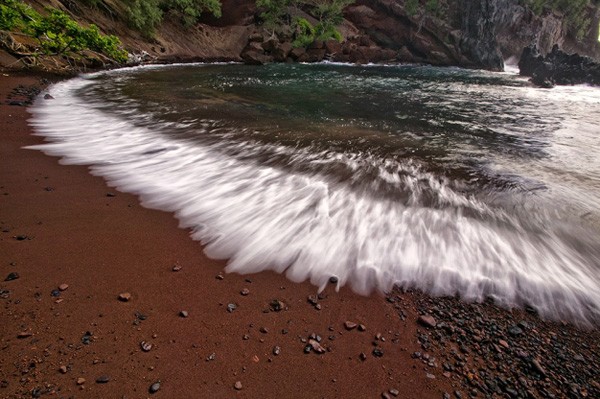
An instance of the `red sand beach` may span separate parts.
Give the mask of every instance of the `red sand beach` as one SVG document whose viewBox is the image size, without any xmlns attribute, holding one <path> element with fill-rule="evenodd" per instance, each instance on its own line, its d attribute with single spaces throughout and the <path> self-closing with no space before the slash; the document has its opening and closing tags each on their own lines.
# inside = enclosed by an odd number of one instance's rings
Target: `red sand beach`
<svg viewBox="0 0 600 399">
<path fill-rule="evenodd" d="M 9 105 L 9 95 L 19 85 L 40 86 L 40 76 L 4 74 L 0 77 L 0 341 L 0 398 L 56 397 L 61 398 L 274 398 L 373 398 L 398 396 L 403 398 L 484 397 L 551 397 L 600 397 L 597 330 L 582 332 L 569 325 L 544 322 L 527 312 L 499 310 L 492 305 L 465 305 L 451 298 L 442 303 L 418 293 L 360 296 L 344 288 L 338 294 L 331 285 L 317 298 L 317 288 L 307 283 L 295 284 L 272 272 L 245 276 L 224 273 L 225 262 L 210 260 L 171 214 L 140 207 L 137 197 L 110 189 L 102 178 L 91 176 L 85 166 L 60 166 L 60 160 L 23 147 L 40 143 L 43 139 L 32 135 L 26 106 Z M 435 329 L 418 323 L 419 313 L 432 312 L 439 325 Z M 503 340 L 486 326 L 500 324 Z M 512 334 L 508 328 L 520 321 L 521 334 Z M 564 362 L 554 349 L 560 342 Z M 514 371 L 522 374 L 524 381 L 515 378 Z"/>
</svg>

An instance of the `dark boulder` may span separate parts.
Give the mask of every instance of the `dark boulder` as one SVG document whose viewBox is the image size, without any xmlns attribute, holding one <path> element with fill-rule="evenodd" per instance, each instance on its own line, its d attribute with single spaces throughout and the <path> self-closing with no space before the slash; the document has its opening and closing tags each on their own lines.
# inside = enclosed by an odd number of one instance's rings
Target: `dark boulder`
<svg viewBox="0 0 600 399">
<path fill-rule="evenodd" d="M 530 46 L 524 49 L 519 64 L 520 74 L 524 76 L 529 76 L 534 84 L 541 87 L 551 87 L 556 84 L 563 85 L 583 84 L 600 85 L 600 63 L 596 62 L 590 58 L 576 54 L 567 54 L 555 45 L 550 53 L 544 57 L 540 55 L 538 49 L 534 46 Z"/>
</svg>

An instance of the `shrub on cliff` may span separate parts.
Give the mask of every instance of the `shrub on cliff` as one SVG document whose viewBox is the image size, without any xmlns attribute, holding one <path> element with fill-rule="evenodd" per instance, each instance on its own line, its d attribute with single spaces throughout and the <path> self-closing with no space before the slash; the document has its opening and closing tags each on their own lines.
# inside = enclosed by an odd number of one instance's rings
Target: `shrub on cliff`
<svg viewBox="0 0 600 399">
<path fill-rule="evenodd" d="M 342 36 L 336 27 L 343 22 L 343 9 L 354 2 L 356 0 L 257 0 L 256 5 L 261 11 L 260 16 L 265 27 L 274 31 L 283 26 L 289 26 L 294 32 L 294 41 L 293 43 L 295 47 L 306 47 L 315 40 L 324 40 L 335 39 L 341 42 Z M 314 26 L 305 18 L 292 17 L 293 15 L 298 14 L 300 10 L 306 12 L 318 21 Z"/>
<path fill-rule="evenodd" d="M 3 4 L 0 4 L 0 29 L 10 32 L 18 32 L 36 39 L 39 46 L 26 53 L 23 49 L 16 54 L 13 48 L 8 49 L 16 55 L 35 59 L 41 56 L 52 56 L 85 57 L 82 52 L 87 51 L 97 52 L 118 63 L 123 63 L 127 61 L 127 52 L 122 48 L 120 40 L 114 36 L 103 35 L 94 24 L 86 28 L 81 26 L 66 13 L 57 9 L 49 7 L 46 15 L 41 15 L 20 0 L 3 0 Z M 3 44 L 8 48 L 8 43 Z"/>
</svg>

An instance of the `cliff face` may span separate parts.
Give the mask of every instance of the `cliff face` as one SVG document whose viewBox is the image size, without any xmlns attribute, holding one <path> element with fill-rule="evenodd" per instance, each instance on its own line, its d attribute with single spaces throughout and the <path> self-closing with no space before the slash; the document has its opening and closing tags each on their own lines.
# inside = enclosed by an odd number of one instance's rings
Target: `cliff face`
<svg viewBox="0 0 600 399">
<path fill-rule="evenodd" d="M 152 39 L 147 39 L 139 32 L 128 27 L 124 2 L 120 0 L 101 0 L 92 8 L 85 2 L 70 0 L 33 0 L 27 2 L 40 11 L 47 5 L 68 11 L 74 18 L 84 24 L 95 23 L 104 33 L 117 35 L 131 53 L 143 53 L 146 60 L 171 61 L 216 60 L 248 61 L 248 49 L 254 54 L 250 59 L 254 62 L 283 61 L 288 60 L 317 61 L 323 58 L 349 62 L 388 61 L 502 70 L 505 58 L 519 57 L 524 47 L 535 44 L 542 54 L 548 53 L 556 43 L 567 52 L 575 52 L 600 59 L 600 46 L 597 39 L 600 14 L 596 5 L 588 10 L 594 21 L 583 39 L 577 42 L 565 29 L 565 16 L 550 12 L 537 16 L 521 5 L 521 0 L 440 0 L 440 7 L 438 11 L 427 10 L 424 0 L 416 12 L 409 13 L 405 8 L 405 0 L 358 0 L 344 11 L 345 20 L 341 28 L 347 43 L 343 45 L 317 46 L 307 51 L 308 55 L 287 50 L 284 54 L 257 23 L 255 0 L 222 0 L 222 18 L 204 17 L 196 27 L 184 29 L 176 18 L 167 14 Z M 3 58 L 0 50 L 0 65 Z"/>
</svg>

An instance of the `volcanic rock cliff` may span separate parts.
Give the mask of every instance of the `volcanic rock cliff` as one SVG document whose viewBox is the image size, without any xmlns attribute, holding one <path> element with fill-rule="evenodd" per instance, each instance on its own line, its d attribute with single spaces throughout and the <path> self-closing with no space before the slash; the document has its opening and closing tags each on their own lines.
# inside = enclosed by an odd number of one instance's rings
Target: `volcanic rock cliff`
<svg viewBox="0 0 600 399">
<path fill-rule="evenodd" d="M 126 7 L 121 0 L 99 0 L 94 7 L 77 0 L 34 0 L 27 2 L 40 11 L 46 6 L 56 7 L 66 11 L 83 24 L 95 23 L 104 33 L 117 35 L 130 53 L 138 54 L 141 61 L 173 62 L 178 61 L 212 61 L 225 60 L 258 63 L 274 61 L 318 61 L 324 59 L 348 62 L 400 62 L 503 70 L 504 60 L 514 57 L 516 61 L 525 47 L 533 44 L 544 55 L 556 44 L 565 50 L 600 59 L 600 46 L 598 40 L 599 6 L 590 6 L 588 11 L 593 21 L 583 38 L 575 40 L 565 27 L 564 16 L 547 10 L 537 16 L 518 0 L 441 0 L 438 12 L 426 11 L 423 0 L 417 12 L 406 10 L 406 0 L 358 0 L 344 11 L 344 22 L 339 28 L 345 39 L 343 43 L 315 43 L 307 49 L 293 49 L 289 44 L 289 37 L 275 37 L 261 26 L 254 0 L 222 0 L 222 18 L 204 17 L 195 27 L 184 29 L 176 18 L 166 16 L 151 40 L 127 25 Z M 18 58 L 3 49 L 0 53 L 0 65 L 19 65 Z"/>
</svg>

